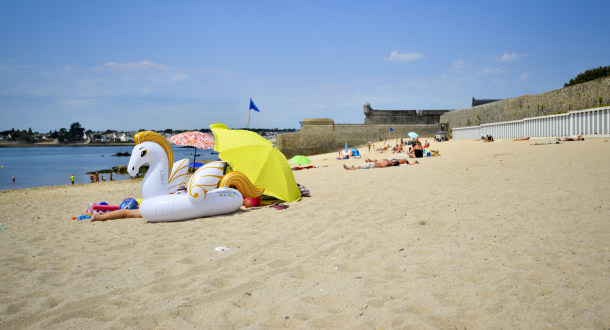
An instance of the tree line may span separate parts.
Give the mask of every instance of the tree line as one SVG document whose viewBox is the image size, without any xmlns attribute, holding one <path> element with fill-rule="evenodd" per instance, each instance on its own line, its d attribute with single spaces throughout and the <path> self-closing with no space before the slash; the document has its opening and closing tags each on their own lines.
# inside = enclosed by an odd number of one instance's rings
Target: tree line
<svg viewBox="0 0 610 330">
<path fill-rule="evenodd" d="M 85 140 L 84 137 L 85 129 L 77 122 L 71 124 L 70 129 L 62 128 L 58 131 L 50 131 L 46 134 L 49 138 L 56 139 L 61 142 L 76 142 Z M 33 142 L 42 140 L 43 133 L 33 132 L 31 126 L 27 131 L 23 130 L 13 129 L 0 132 L 0 136 L 10 136 L 10 141 Z"/>
<path fill-rule="evenodd" d="M 563 87 L 566 87 L 582 83 L 600 78 L 607 77 L 610 75 L 610 66 L 606 66 L 588 70 L 578 75 L 574 78 L 570 79 L 569 83 L 565 83 Z"/>
<path fill-rule="evenodd" d="M 113 130 L 107 130 L 104 132 L 94 132 L 90 130 L 85 130 L 78 121 L 70 125 L 70 129 L 63 128 L 43 134 L 37 132 L 33 132 L 31 127 L 27 130 L 19 130 L 14 129 L 4 131 L 0 131 L 0 136 L 10 137 L 10 141 L 17 141 L 29 143 L 38 142 L 42 140 L 44 134 L 49 139 L 56 139 L 60 142 L 81 142 L 86 140 L 85 133 L 94 140 L 98 140 L 101 139 L 103 134 L 117 133 L 119 131 Z M 296 131 L 296 129 L 282 129 L 277 128 L 273 129 L 249 129 L 261 135 L 267 132 L 271 131 L 279 133 Z M 180 130 L 167 129 L 155 131 L 159 133 L 176 134 L 188 131 L 189 130 Z M 208 128 L 197 130 L 205 133 L 212 134 L 211 130 Z M 137 131 L 144 131 L 147 129 L 140 129 Z"/>
</svg>

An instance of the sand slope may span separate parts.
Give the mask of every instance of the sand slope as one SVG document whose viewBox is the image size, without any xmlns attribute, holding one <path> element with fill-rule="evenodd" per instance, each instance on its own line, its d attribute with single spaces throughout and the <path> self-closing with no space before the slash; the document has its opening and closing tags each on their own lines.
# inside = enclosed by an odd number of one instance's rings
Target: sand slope
<svg viewBox="0 0 610 330">
<path fill-rule="evenodd" d="M 296 180 L 310 189 L 312 197 L 290 204 L 288 209 L 257 208 L 228 215 L 183 222 L 148 224 L 143 218 L 94 223 L 74 221 L 90 202 L 106 201 L 115 205 L 127 197 L 141 197 L 139 182 L 128 181 L 39 188 L 0 192 L 0 220 L 7 228 L 0 231 L 0 328 L 255 328 L 608 328 L 610 324 L 610 143 L 603 139 L 534 146 L 534 141 L 485 143 L 474 141 L 451 141 L 431 145 L 442 152 L 440 157 L 421 159 L 419 165 L 345 172 L 341 164 L 361 164 L 363 160 L 336 161 L 336 154 L 311 156 L 318 168 L 294 172 Z M 372 155 L 360 147 L 363 157 L 392 158 L 389 154 Z M 229 251 L 215 252 L 217 246 L 228 246 Z"/>
</svg>

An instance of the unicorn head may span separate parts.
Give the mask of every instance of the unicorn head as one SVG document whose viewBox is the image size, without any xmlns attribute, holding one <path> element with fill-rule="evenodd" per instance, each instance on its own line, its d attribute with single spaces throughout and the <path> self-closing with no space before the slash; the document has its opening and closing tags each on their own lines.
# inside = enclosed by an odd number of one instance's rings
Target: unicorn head
<svg viewBox="0 0 610 330">
<path fill-rule="evenodd" d="M 136 134 L 134 138 L 136 145 L 133 149 L 132 153 L 128 166 L 128 173 L 132 176 L 138 175 L 140 166 L 148 163 L 150 167 L 142 183 L 142 193 L 145 198 L 168 193 L 168 184 L 173 162 L 173 153 L 170 145 L 164 137 L 157 133 L 149 131 L 144 131 Z"/>
</svg>

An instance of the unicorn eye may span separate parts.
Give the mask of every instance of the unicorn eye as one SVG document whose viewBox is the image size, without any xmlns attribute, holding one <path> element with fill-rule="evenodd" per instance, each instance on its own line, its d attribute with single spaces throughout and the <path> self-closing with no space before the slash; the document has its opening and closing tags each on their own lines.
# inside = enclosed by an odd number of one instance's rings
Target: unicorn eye
<svg viewBox="0 0 610 330">
<path fill-rule="evenodd" d="M 143 157 L 147 154 L 147 150 L 143 150 L 141 153 L 141 157 Z"/>
</svg>

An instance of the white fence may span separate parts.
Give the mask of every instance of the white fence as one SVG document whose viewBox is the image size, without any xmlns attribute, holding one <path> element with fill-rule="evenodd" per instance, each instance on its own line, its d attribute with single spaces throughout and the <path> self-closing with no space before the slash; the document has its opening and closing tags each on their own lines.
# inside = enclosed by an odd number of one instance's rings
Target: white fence
<svg viewBox="0 0 610 330">
<path fill-rule="evenodd" d="M 610 107 L 602 107 L 570 112 L 562 114 L 528 118 L 514 121 L 485 124 L 478 126 L 452 128 L 452 135 L 453 139 L 478 139 L 484 135 L 491 135 L 495 139 L 511 139 L 531 137 L 533 138 L 558 137 L 574 135 L 593 136 L 606 136 L 610 135 Z"/>
</svg>

